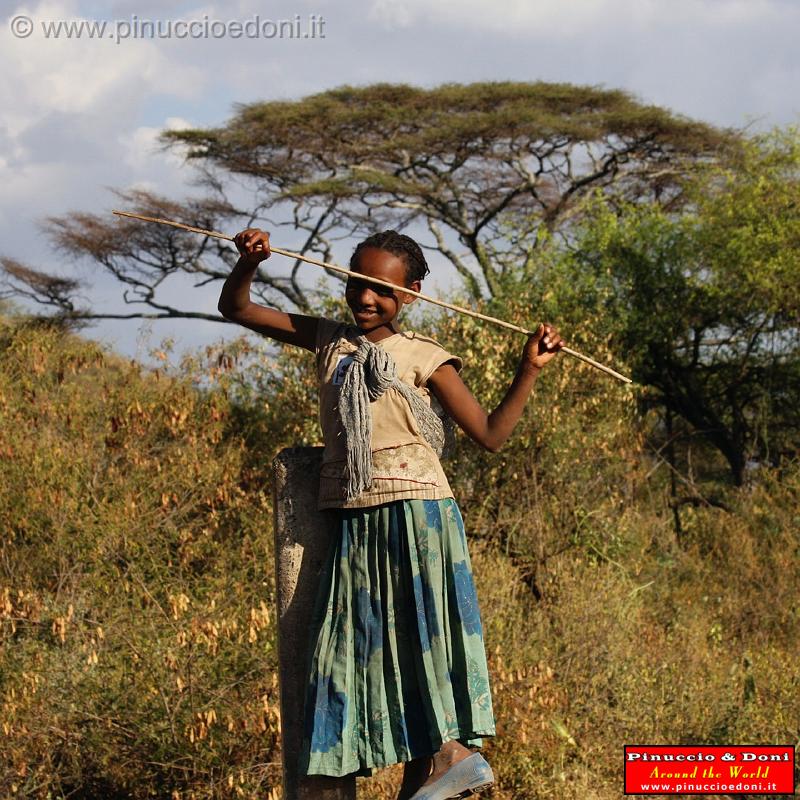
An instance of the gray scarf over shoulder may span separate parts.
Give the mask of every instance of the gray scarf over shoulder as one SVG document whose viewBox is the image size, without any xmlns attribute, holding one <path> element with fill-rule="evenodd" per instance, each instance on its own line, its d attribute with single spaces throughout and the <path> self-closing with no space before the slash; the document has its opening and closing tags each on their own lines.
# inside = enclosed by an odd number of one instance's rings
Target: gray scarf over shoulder
<svg viewBox="0 0 800 800">
<path fill-rule="evenodd" d="M 371 447 L 372 419 L 369 404 L 379 398 L 390 387 L 397 389 L 406 399 L 425 439 L 440 457 L 444 452 L 446 435 L 452 431 L 445 429 L 445 423 L 436 413 L 410 386 L 398 378 L 394 361 L 386 350 L 359 336 L 357 350 L 352 354 L 353 362 L 346 371 L 341 387 L 338 405 L 338 411 L 346 436 L 346 496 L 349 501 L 372 485 L 372 460 Z"/>
</svg>

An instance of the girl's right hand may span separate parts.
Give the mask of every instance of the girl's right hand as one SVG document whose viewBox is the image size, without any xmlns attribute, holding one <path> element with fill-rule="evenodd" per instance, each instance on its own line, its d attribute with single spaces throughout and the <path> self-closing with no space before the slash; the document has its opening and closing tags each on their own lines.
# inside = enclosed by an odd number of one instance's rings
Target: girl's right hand
<svg viewBox="0 0 800 800">
<path fill-rule="evenodd" d="M 525 364 L 537 370 L 541 370 L 561 349 L 566 343 L 556 328 L 548 323 L 542 323 L 528 341 L 525 346 L 522 359 Z"/>
<path fill-rule="evenodd" d="M 238 250 L 241 255 L 241 259 L 248 263 L 255 265 L 267 259 L 271 254 L 269 243 L 269 233 L 257 228 L 248 228 L 234 236 L 233 240 Z"/>
</svg>

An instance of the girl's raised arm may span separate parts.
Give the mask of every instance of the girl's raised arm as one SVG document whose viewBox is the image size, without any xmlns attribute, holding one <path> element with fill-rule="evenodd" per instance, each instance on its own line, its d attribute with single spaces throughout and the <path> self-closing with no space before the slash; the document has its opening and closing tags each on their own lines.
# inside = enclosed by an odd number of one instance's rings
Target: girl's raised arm
<svg viewBox="0 0 800 800">
<path fill-rule="evenodd" d="M 492 452 L 498 452 L 513 430 L 521 415 L 528 397 L 541 369 L 565 344 L 554 327 L 543 323 L 534 335 L 529 338 L 515 376 L 505 396 L 495 410 L 488 414 L 478 402 L 464 383 L 455 368 L 449 363 L 442 364 L 428 379 L 428 383 L 445 411 L 476 442 Z"/>
<path fill-rule="evenodd" d="M 269 233 L 258 229 L 246 229 L 235 236 L 234 241 L 241 256 L 223 285 L 217 309 L 225 318 L 273 339 L 305 348 L 313 352 L 315 348 L 318 322 L 318 317 L 284 312 L 254 303 L 250 300 L 250 286 L 258 264 L 270 256 Z"/>
</svg>

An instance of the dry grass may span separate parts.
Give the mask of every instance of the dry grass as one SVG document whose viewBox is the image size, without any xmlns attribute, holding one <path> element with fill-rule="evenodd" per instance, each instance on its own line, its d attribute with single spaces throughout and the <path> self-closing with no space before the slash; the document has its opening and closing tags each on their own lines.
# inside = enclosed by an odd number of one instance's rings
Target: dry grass
<svg viewBox="0 0 800 800">
<path fill-rule="evenodd" d="M 4 321 L 0 340 L 0 796 L 14 798 L 278 798 L 280 781 L 272 540 L 268 464 L 283 445 L 314 443 L 313 393 L 306 360 L 290 353 L 280 364 L 285 380 L 264 367 L 263 355 L 242 344 L 151 375 L 81 339 Z M 485 630 L 498 735 L 484 747 L 498 780 L 487 798 L 607 799 L 621 796 L 622 745 L 637 742 L 688 743 L 797 742 L 800 737 L 798 596 L 800 592 L 800 467 L 760 473 L 747 488 L 696 483 L 694 488 L 713 489 L 727 507 L 683 505 L 680 537 L 675 535 L 666 470 L 646 447 L 651 425 L 609 389 L 555 371 L 502 457 L 480 454 L 465 444 L 448 467 L 466 522 Z M 395 798 L 401 766 L 358 782 L 360 798 Z"/>
</svg>

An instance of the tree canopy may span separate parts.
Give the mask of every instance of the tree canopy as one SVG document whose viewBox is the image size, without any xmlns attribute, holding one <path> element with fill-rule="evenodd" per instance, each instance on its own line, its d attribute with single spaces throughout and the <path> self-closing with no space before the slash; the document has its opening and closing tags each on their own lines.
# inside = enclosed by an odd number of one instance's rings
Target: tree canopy
<svg viewBox="0 0 800 800">
<path fill-rule="evenodd" d="M 489 83 L 447 84 L 431 89 L 389 84 L 337 88 L 294 101 L 268 101 L 239 106 L 230 120 L 218 128 L 163 132 L 164 146 L 185 152 L 209 196 L 180 203 L 148 192 L 119 192 L 131 211 L 154 216 L 169 216 L 198 227 L 221 229 L 261 226 L 279 234 L 290 227 L 295 250 L 333 260 L 334 242 L 366 235 L 382 227 L 403 228 L 415 222 L 428 230 L 422 245 L 440 252 L 456 267 L 472 299 L 496 294 L 503 277 L 518 271 L 533 275 L 542 232 L 567 232 L 578 218 L 585 198 L 600 188 L 610 203 L 651 199 L 671 209 L 683 203 L 682 183 L 696 164 L 731 156 L 738 145 L 739 135 L 641 103 L 624 91 L 553 83 Z M 193 275 L 198 285 L 224 279 L 238 256 L 231 247 L 174 230 L 143 230 L 141 223 L 75 212 L 48 220 L 47 229 L 57 245 L 73 256 L 88 256 L 125 285 L 124 299 L 144 317 L 215 317 L 161 302 L 157 290 L 166 277 L 178 270 Z M 75 307 L 73 284 L 54 283 L 32 267 L 4 262 L 15 292 L 54 307 L 74 320 L 112 316 Z M 256 301 L 311 312 L 318 298 L 299 280 L 299 261 L 288 276 L 261 269 L 252 284 Z M 243 182 L 255 191 L 253 202 L 242 210 L 230 198 L 232 188 Z"/>
<path fill-rule="evenodd" d="M 314 234 L 325 248 L 325 232 L 366 231 L 382 226 L 402 227 L 416 220 L 426 224 L 431 244 L 450 259 L 475 297 L 496 292 L 498 276 L 509 270 L 532 267 L 540 225 L 551 231 L 565 225 L 588 192 L 602 186 L 610 195 L 634 199 L 652 197 L 676 204 L 688 165 L 713 157 L 736 141 L 732 134 L 673 114 L 660 107 L 642 105 L 624 91 L 550 83 L 488 82 L 465 85 L 447 84 L 432 89 L 390 84 L 338 88 L 295 101 L 270 101 L 241 106 L 225 127 L 164 132 L 164 142 L 188 146 L 188 158 L 211 168 L 253 179 L 264 197 L 264 211 L 277 202 L 290 204 L 296 226 Z M 466 249 L 471 261 L 456 251 L 454 242 Z"/>
<path fill-rule="evenodd" d="M 650 389 L 650 400 L 689 423 L 691 433 L 704 437 L 726 458 L 735 483 L 742 484 L 748 462 L 778 464 L 783 456 L 795 456 L 800 444 L 800 264 L 800 219 L 796 213 L 800 199 L 800 135 L 792 129 L 752 139 L 735 165 L 701 171 L 686 192 L 691 201 L 682 215 L 672 216 L 652 205 L 632 207 L 622 216 L 611 215 L 602 204 L 568 270 L 568 279 L 583 302 L 601 306 L 617 352 L 628 360 L 635 380 Z"/>
</svg>

